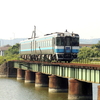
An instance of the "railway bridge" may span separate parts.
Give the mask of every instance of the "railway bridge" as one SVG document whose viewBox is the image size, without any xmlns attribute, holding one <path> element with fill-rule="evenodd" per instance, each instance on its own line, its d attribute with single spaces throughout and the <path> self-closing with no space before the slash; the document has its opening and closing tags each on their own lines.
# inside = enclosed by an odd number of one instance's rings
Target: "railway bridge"
<svg viewBox="0 0 100 100">
<path fill-rule="evenodd" d="M 68 92 L 68 99 L 71 100 L 75 100 L 73 99 L 80 100 L 92 100 L 92 83 L 100 83 L 100 65 L 91 64 L 87 64 L 69 63 L 51 63 L 45 62 L 27 61 L 23 61 L 19 60 L 21 61 L 10 61 L 7 63 L 8 73 L 8 77 L 12 77 L 13 76 L 17 77 L 17 81 L 18 80 L 24 79 L 26 83 L 27 82 L 35 82 L 35 86 L 37 87 L 41 87 L 48 86 L 48 91 L 51 92 Z M 98 87 L 98 94 L 99 93 L 100 87 Z M 98 96 L 98 100 L 100 100 L 100 96 Z"/>
</svg>

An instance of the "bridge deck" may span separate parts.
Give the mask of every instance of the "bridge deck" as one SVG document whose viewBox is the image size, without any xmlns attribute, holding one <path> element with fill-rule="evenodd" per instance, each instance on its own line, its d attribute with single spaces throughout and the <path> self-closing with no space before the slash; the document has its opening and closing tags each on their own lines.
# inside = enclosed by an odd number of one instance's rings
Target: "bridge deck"
<svg viewBox="0 0 100 100">
<path fill-rule="evenodd" d="M 100 83 L 100 65 L 90 64 L 86 64 L 70 63 L 55 63 L 41 62 L 25 61 L 10 61 L 13 62 L 13 67 L 16 68 L 20 68 L 24 70 L 30 70 L 36 72 L 41 72 L 46 74 L 50 74 L 51 76 L 51 74 L 61 77 L 68 78 L 72 78 L 87 82 L 96 83 Z"/>
</svg>

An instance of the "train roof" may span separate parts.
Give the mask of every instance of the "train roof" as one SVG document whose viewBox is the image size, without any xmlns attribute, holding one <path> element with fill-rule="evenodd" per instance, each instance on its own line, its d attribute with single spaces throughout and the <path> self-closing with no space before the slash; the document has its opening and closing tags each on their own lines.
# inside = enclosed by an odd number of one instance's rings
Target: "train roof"
<svg viewBox="0 0 100 100">
<path fill-rule="evenodd" d="M 56 36 L 59 36 L 59 34 L 64 34 L 64 36 L 80 36 L 78 34 L 71 32 L 73 33 L 67 32 L 53 32 L 55 33 L 46 34 L 43 36 L 55 35 L 56 33 Z"/>
<path fill-rule="evenodd" d="M 28 39 L 20 41 L 20 44 L 22 42 L 31 41 L 34 39 L 32 38 L 28 38 Z"/>
<path fill-rule="evenodd" d="M 68 35 L 71 35 L 71 33 L 67 32 L 53 32 L 55 33 L 46 34 L 43 36 L 54 35 L 56 34 L 57 35 L 61 33 Z"/>
<path fill-rule="evenodd" d="M 79 37 L 79 35 L 75 33 L 71 32 L 73 33 L 67 32 L 53 32 L 55 33 L 46 34 L 42 36 L 38 37 L 35 37 L 36 40 L 42 38 L 55 37 L 60 37 L 62 33 L 63 34 L 65 35 L 63 36 L 72 36 Z M 30 42 L 34 40 L 34 38 L 28 38 L 28 39 L 21 41 L 20 42 L 20 43 L 24 42 L 28 42 L 29 41 Z"/>
</svg>

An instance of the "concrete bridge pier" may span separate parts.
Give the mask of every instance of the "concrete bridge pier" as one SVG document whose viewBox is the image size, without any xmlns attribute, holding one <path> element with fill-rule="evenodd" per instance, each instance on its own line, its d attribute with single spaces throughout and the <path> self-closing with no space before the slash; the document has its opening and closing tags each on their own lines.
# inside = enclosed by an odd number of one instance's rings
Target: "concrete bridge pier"
<svg viewBox="0 0 100 100">
<path fill-rule="evenodd" d="M 88 83 L 77 80 L 73 79 L 72 79 L 70 80 L 69 81 L 68 97 L 68 100 L 92 100 L 92 83 Z"/>
<path fill-rule="evenodd" d="M 47 87 L 49 82 L 49 80 L 48 75 L 44 74 L 40 72 L 38 72 L 36 73 L 35 82 L 35 87 Z"/>
<path fill-rule="evenodd" d="M 25 79 L 25 71 L 19 68 L 18 70 L 17 68 L 17 80 L 21 80 Z"/>
<path fill-rule="evenodd" d="M 54 75 L 50 76 L 49 77 L 49 92 L 67 92 L 68 90 L 68 80 L 69 79 L 65 78 L 58 77 Z"/>
<path fill-rule="evenodd" d="M 31 83 L 35 82 L 35 72 L 31 72 L 30 70 L 26 70 L 25 73 L 25 83 Z"/>
</svg>

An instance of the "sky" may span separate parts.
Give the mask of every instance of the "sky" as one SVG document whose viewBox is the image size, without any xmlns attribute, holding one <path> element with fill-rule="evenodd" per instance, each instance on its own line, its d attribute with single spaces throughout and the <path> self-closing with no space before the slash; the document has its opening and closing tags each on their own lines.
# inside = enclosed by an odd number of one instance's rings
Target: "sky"
<svg viewBox="0 0 100 100">
<path fill-rule="evenodd" d="M 64 32 L 67 28 L 67 31 L 76 33 L 80 35 L 80 38 L 85 39 L 100 38 L 100 0 L 0 0 L 0 39 L 5 39 L 24 38 L 29 38 L 32 36 L 32 32 L 34 29 L 34 24 L 36 27 L 36 32 L 37 36 L 38 36 L 49 33 L 56 32 Z"/>
</svg>

